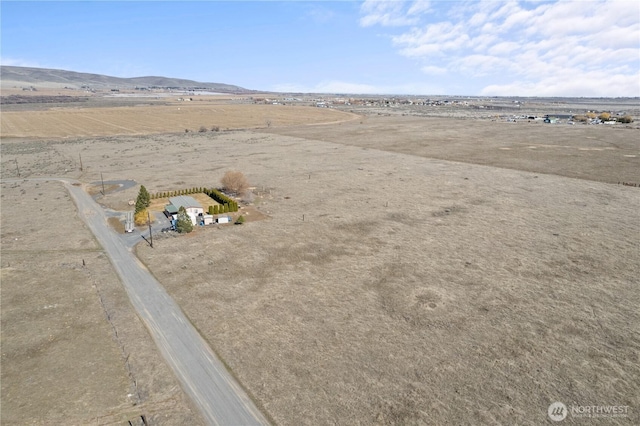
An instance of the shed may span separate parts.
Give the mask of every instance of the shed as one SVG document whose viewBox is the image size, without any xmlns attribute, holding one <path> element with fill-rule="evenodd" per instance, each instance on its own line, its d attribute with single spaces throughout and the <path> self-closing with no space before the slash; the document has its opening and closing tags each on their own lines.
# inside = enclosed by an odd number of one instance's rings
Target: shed
<svg viewBox="0 0 640 426">
<path fill-rule="evenodd" d="M 214 223 L 214 219 L 213 215 L 205 214 L 203 214 L 198 217 L 199 219 L 200 224 L 205 225 L 209 225 Z"/>
</svg>

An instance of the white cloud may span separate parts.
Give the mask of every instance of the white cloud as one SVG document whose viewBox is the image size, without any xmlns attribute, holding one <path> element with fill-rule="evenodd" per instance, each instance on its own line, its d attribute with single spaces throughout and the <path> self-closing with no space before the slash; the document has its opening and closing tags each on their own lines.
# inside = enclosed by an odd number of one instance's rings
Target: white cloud
<svg viewBox="0 0 640 426">
<path fill-rule="evenodd" d="M 429 75 L 443 75 L 447 73 L 447 68 L 430 65 L 421 68 L 422 72 Z"/>
<path fill-rule="evenodd" d="M 511 83 L 490 85 L 481 90 L 480 95 L 489 96 L 512 96 L 516 94 L 523 96 L 541 97 L 552 96 L 581 97 L 640 97 L 640 88 L 638 83 L 640 79 L 640 73 L 625 75 L 595 72 L 590 73 L 559 77 L 549 76 L 537 81 L 516 81 Z"/>
<path fill-rule="evenodd" d="M 410 3 L 405 1 L 397 0 L 365 0 L 362 4 L 360 9 L 362 16 L 360 20 L 360 25 L 366 27 L 378 24 L 384 26 L 404 26 L 417 24 L 419 21 L 419 16 L 431 10 L 430 2 L 423 0 L 418 0 Z"/>
<path fill-rule="evenodd" d="M 311 9 L 307 11 L 306 16 L 312 20 L 317 23 L 323 24 L 329 22 L 334 19 L 336 15 L 335 12 L 328 8 L 321 6 L 321 3 L 315 3 Z"/>
<path fill-rule="evenodd" d="M 484 94 L 535 95 L 610 96 L 638 96 L 640 89 L 640 2 L 617 0 L 592 0 L 582 1 L 530 2 L 532 1 L 434 3 L 433 7 L 448 8 L 445 12 L 418 16 L 409 14 L 401 5 L 363 5 L 362 11 L 369 20 L 368 25 L 387 25 L 391 22 L 409 27 L 390 37 L 399 54 L 423 62 L 418 65 L 425 74 L 433 75 L 442 70 L 453 70 L 461 77 L 471 79 L 482 76 L 484 84 L 493 77 L 494 82 L 483 89 L 475 89 Z"/>
<path fill-rule="evenodd" d="M 413 3 L 409 8 L 407 13 L 410 15 L 422 14 L 428 12 L 432 10 L 431 2 L 426 0 L 417 0 L 413 2 Z"/>
</svg>

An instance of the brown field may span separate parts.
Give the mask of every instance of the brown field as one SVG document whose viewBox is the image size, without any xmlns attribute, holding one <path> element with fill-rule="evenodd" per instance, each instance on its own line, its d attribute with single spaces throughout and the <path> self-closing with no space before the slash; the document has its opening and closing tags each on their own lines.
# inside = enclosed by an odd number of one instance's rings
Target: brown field
<svg viewBox="0 0 640 426">
<path fill-rule="evenodd" d="M 91 235 L 74 213 L 75 207 L 61 183 L 42 182 L 3 183 L 1 189 L 2 204 L 1 317 L 1 402 L 0 423 L 7 425 L 35 424 L 40 425 L 68 424 L 123 425 L 130 421 L 137 425 L 142 414 L 154 424 L 197 424 L 201 421 L 191 410 L 175 379 L 158 354 L 152 341 L 130 305 L 127 296 L 109 262 Z M 54 207 L 57 214 L 49 214 L 44 211 Z"/>
<path fill-rule="evenodd" d="M 221 129 L 254 128 L 263 128 L 269 126 L 287 126 L 297 124 L 313 124 L 325 122 L 350 120 L 356 118 L 354 114 L 333 110 L 301 106 L 275 105 L 237 105 L 195 101 L 193 102 L 177 102 L 169 106 L 165 105 L 105 108 L 62 108 L 39 111 L 5 111 L 1 112 L 0 133 L 3 138 L 60 138 L 86 136 L 170 133 L 189 131 L 197 132 L 203 125 L 209 132 L 214 125 Z"/>
<path fill-rule="evenodd" d="M 199 193 L 195 194 L 189 194 L 190 197 L 192 197 L 198 201 L 204 209 L 206 213 L 208 210 L 209 206 L 213 206 L 219 204 L 214 200 L 210 197 L 203 193 Z M 161 213 L 164 212 L 165 207 L 169 202 L 169 198 L 155 198 L 157 199 L 152 199 L 149 207 L 149 211 Z"/>
<path fill-rule="evenodd" d="M 92 183 L 104 179 L 135 179 L 153 193 L 197 186 L 216 186 L 227 169 L 242 170 L 255 188 L 253 208 L 266 219 L 237 226 L 203 228 L 185 238 L 160 233 L 153 246 L 137 245 L 137 253 L 257 402 L 278 425 L 352 424 L 541 424 L 548 422 L 547 407 L 556 400 L 569 405 L 629 405 L 629 417 L 606 419 L 606 424 L 640 424 L 640 294 L 637 290 L 640 264 L 640 188 L 617 185 L 617 181 L 640 182 L 638 130 L 584 126 L 559 126 L 467 120 L 372 116 L 344 123 L 224 132 L 35 140 L 3 140 L 1 178 L 16 177 L 16 159 L 22 176 L 66 175 Z M 13 218 L 23 208 L 15 201 L 34 197 L 30 209 L 58 206 L 60 194 L 34 195 L 33 183 L 23 183 L 15 188 L 2 184 L 3 424 L 8 401 L 14 419 L 29 419 L 35 414 L 19 404 L 24 395 L 10 400 L 4 386 L 17 386 L 29 376 L 19 365 L 20 344 L 5 319 L 6 307 L 31 305 L 30 299 L 6 296 L 4 288 L 20 288 L 6 254 L 32 259 L 33 252 L 22 253 L 13 240 L 24 228 L 35 228 L 42 241 L 63 238 L 98 257 L 101 253 L 82 227 L 30 227 L 28 214 Z M 58 385 L 57 392 L 69 399 L 56 409 L 73 424 L 76 396 L 42 360 L 36 378 Z M 162 401 L 170 393 L 181 402 L 182 394 L 144 369 L 149 401 Z M 105 206 L 122 209 L 137 195 L 137 187 L 98 198 Z M 114 383 L 104 405 L 126 410 L 126 391 Z M 54 295 L 67 291 L 65 277 L 53 275 L 45 288 Z M 157 359 L 155 350 L 133 341 L 126 348 Z M 73 323 L 68 338 L 82 339 L 86 330 Z M 124 371 L 115 355 L 100 367 Z M 131 313 L 121 293 L 111 306 Z M 114 282 L 112 270 L 94 273 L 106 282 Z M 599 423 L 595 420 L 567 418 L 565 424 Z M 29 335 L 36 325 L 22 322 L 22 333 Z M 5 345 L 16 345 L 14 356 L 5 358 Z M 176 418 L 191 415 L 182 402 Z M 53 351 L 48 358 L 63 365 L 59 353 Z M 62 268 L 58 257 L 51 257 L 51 268 Z M 77 155 L 81 152 L 85 171 L 78 170 Z M 95 412 L 112 412 L 98 405 Z M 158 413 L 168 413 L 160 403 Z"/>
</svg>

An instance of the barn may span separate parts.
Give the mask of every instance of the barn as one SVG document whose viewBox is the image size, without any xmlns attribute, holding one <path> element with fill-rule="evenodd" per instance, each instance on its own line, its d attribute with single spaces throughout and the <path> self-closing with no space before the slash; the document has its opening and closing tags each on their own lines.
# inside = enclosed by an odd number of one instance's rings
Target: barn
<svg viewBox="0 0 640 426">
<path fill-rule="evenodd" d="M 193 224 L 196 225 L 197 221 L 198 215 L 204 214 L 204 209 L 193 197 L 189 196 L 178 196 L 169 198 L 170 204 L 165 206 L 165 215 L 169 216 L 173 219 L 177 219 L 178 212 L 181 207 L 184 207 Z"/>
</svg>

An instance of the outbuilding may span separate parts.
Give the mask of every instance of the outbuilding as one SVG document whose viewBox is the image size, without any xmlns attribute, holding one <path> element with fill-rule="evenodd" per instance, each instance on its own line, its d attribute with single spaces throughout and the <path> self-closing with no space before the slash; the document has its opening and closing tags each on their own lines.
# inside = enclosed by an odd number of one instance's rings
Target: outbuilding
<svg viewBox="0 0 640 426">
<path fill-rule="evenodd" d="M 196 225 L 198 216 L 204 213 L 204 209 L 193 197 L 189 196 L 178 196 L 169 198 L 170 204 L 165 206 L 165 211 L 167 215 L 172 217 L 172 219 L 176 219 L 179 211 L 181 207 L 184 207 L 193 224 Z"/>
<path fill-rule="evenodd" d="M 199 223 L 202 225 L 209 225 L 214 223 L 214 219 L 213 215 L 205 214 L 201 214 L 198 219 L 199 219 Z"/>
</svg>

